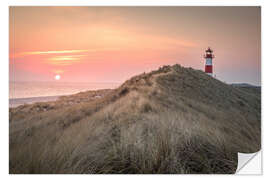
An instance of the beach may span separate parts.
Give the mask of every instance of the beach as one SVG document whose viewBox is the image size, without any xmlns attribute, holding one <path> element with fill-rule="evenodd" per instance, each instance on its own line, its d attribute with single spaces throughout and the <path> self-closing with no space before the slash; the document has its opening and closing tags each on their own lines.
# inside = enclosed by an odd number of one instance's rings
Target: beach
<svg viewBox="0 0 270 180">
<path fill-rule="evenodd" d="M 37 97 L 21 98 L 17 98 L 9 99 L 9 107 L 12 108 L 17 107 L 21 105 L 28 104 L 32 104 L 38 102 L 42 102 L 55 101 L 61 96 L 46 96 L 44 97 Z"/>
</svg>

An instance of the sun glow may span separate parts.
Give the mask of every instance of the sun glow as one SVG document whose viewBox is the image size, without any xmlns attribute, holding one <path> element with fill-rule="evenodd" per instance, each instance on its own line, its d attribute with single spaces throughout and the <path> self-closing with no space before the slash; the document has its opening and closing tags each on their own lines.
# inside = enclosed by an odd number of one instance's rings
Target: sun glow
<svg viewBox="0 0 270 180">
<path fill-rule="evenodd" d="M 55 80 L 60 80 L 61 76 L 60 75 L 56 75 L 55 78 Z"/>
</svg>

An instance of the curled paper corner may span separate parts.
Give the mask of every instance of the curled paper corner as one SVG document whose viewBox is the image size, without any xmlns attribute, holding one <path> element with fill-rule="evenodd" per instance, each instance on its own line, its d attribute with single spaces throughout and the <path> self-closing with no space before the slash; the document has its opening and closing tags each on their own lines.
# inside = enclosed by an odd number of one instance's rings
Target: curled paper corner
<svg viewBox="0 0 270 180">
<path fill-rule="evenodd" d="M 238 153 L 238 164 L 236 172 L 236 174 L 247 175 L 258 175 L 262 174 L 261 161 L 261 151 L 257 151 L 259 152 L 251 153 Z"/>
</svg>

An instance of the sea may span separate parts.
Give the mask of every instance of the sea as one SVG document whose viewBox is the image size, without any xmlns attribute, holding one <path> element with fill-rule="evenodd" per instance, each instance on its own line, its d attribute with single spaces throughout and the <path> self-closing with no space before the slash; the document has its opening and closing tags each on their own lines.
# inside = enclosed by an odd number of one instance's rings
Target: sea
<svg viewBox="0 0 270 180">
<path fill-rule="evenodd" d="M 52 101 L 57 100 L 60 96 L 65 95 L 69 95 L 81 92 L 90 90 L 107 89 L 112 89 L 116 88 L 121 85 L 119 84 L 121 83 L 97 83 L 77 82 L 10 82 L 9 85 L 9 107 L 16 107 L 20 105 L 27 104 L 29 104 L 37 102 L 41 102 Z"/>
</svg>

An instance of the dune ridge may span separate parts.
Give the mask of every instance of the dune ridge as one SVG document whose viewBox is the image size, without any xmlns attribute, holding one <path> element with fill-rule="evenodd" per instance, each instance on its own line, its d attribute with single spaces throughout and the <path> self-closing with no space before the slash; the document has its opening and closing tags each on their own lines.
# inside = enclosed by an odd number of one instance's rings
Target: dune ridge
<svg viewBox="0 0 270 180">
<path fill-rule="evenodd" d="M 159 173 L 163 174 L 172 173 L 234 173 L 237 166 L 237 152 L 251 153 L 258 151 L 261 147 L 261 104 L 260 89 L 256 89 L 231 86 L 207 75 L 201 71 L 176 65 L 172 66 L 164 66 L 155 71 L 136 76 L 123 83 L 118 89 L 108 90 L 90 91 L 60 98 L 59 100 L 52 102 L 46 102 L 20 106 L 16 108 L 10 108 L 9 146 L 10 150 L 10 173 L 110 173 L 135 173 L 146 174 Z"/>
</svg>

